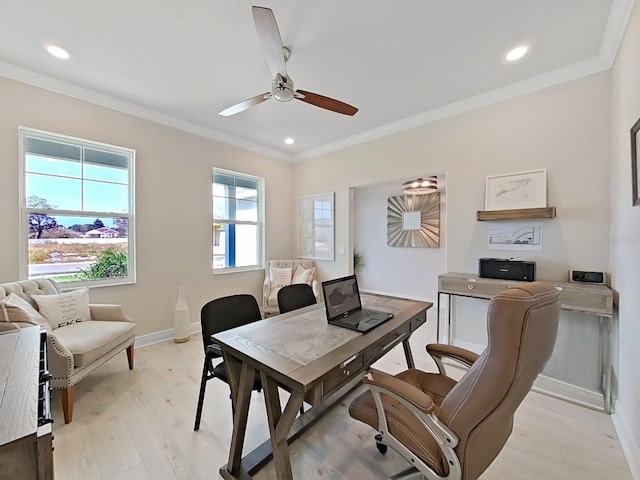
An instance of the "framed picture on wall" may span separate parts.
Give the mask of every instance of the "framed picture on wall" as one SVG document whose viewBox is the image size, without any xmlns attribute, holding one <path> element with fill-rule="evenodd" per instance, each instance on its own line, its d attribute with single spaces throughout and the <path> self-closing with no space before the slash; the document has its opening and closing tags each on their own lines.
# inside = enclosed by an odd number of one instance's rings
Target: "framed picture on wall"
<svg viewBox="0 0 640 480">
<path fill-rule="evenodd" d="M 638 190 L 638 186 L 640 182 L 640 177 L 639 179 L 640 172 L 638 168 L 638 159 L 640 156 L 640 143 L 639 139 L 640 123 L 640 118 L 633 126 L 630 131 L 631 135 L 631 154 L 632 176 L 632 206 L 640 205 L 640 198 Z"/>
<path fill-rule="evenodd" d="M 334 192 L 308 196 L 298 198 L 298 258 L 322 260 L 334 260 Z"/>
<path fill-rule="evenodd" d="M 489 211 L 515 209 L 538 208 L 546 207 L 547 186 L 546 179 L 546 168 L 532 171 L 490 176 L 486 178 L 485 197 L 485 210 Z"/>
</svg>

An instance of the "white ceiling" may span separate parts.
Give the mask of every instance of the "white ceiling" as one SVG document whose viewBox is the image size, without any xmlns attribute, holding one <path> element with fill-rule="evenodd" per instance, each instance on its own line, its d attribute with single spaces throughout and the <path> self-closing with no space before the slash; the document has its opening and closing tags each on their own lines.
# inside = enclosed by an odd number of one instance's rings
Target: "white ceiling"
<svg viewBox="0 0 640 480">
<path fill-rule="evenodd" d="M 448 115 L 610 67 L 634 0 L 263 0 L 257 3 L 240 0 L 116 0 L 102 1 L 58 0 L 0 0 L 0 75 L 9 77 L 247 148 L 293 161 L 431 121 Z M 283 42 L 293 52 L 286 69 L 298 88 L 337 99 L 360 108 L 352 118 L 296 101 L 282 103 L 272 99 L 232 117 L 219 117 L 218 112 L 245 99 L 271 90 L 271 76 L 257 39 L 251 9 L 253 3 L 273 9 Z M 530 46 L 529 55 L 509 65 L 504 59 L 505 52 L 521 43 Z M 43 47 L 49 43 L 61 44 L 74 54 L 65 62 L 49 55 Z M 284 145 L 284 137 L 295 137 L 295 145 Z"/>
</svg>

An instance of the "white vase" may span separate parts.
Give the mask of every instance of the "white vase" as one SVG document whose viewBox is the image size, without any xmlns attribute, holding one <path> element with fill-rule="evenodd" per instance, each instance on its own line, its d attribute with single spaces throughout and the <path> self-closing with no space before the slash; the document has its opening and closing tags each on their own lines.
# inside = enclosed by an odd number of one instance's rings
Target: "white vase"
<svg viewBox="0 0 640 480">
<path fill-rule="evenodd" d="M 189 333 L 190 320 L 189 309 L 184 296 L 184 287 L 179 287 L 179 296 L 175 307 L 174 316 L 174 333 L 173 338 L 176 343 L 181 343 L 189 341 Z"/>
</svg>

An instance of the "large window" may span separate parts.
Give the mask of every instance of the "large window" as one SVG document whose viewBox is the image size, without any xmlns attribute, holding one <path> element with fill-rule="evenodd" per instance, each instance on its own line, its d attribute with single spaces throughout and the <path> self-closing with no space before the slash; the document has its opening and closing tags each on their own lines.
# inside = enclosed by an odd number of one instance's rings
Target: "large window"
<svg viewBox="0 0 640 480">
<path fill-rule="evenodd" d="M 135 151 L 127 149 L 20 127 L 19 131 L 21 171 L 20 207 L 21 211 L 21 261 L 23 278 L 51 277 L 67 286 L 125 283 L 135 281 L 134 245 L 133 172 Z"/>
<path fill-rule="evenodd" d="M 220 272 L 241 269 L 259 268 L 263 263 L 263 179 L 224 170 L 214 168 L 212 192 L 213 200 L 213 266 L 214 272 Z"/>
</svg>

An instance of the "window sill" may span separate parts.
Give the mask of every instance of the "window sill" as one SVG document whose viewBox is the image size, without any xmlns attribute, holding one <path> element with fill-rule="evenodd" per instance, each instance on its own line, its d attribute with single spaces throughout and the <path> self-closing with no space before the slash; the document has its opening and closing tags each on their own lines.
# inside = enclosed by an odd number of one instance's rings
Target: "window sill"
<svg viewBox="0 0 640 480">
<path fill-rule="evenodd" d="M 221 269 L 213 269 L 213 275 L 221 275 L 237 273 L 245 272 L 258 271 L 263 271 L 265 267 L 256 265 L 257 266 L 241 267 L 237 267 Z"/>
</svg>

